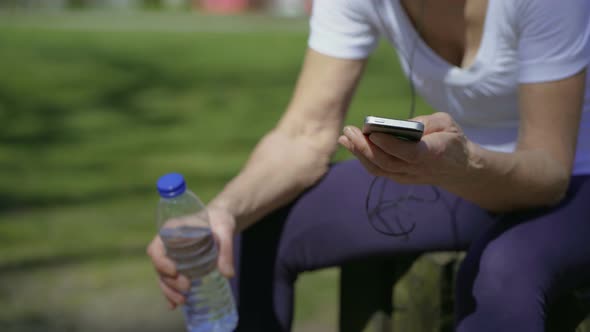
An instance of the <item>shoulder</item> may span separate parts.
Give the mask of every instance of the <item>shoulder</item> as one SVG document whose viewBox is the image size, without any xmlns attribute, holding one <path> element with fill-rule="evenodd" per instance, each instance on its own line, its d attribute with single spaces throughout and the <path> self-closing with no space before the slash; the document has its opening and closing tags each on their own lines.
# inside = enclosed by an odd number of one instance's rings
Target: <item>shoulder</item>
<svg viewBox="0 0 590 332">
<path fill-rule="evenodd" d="M 588 65 L 590 58 L 590 0 L 521 0 L 517 1 L 505 0 L 499 1 L 512 2 L 516 34 L 518 38 L 518 52 L 521 65 L 521 82 L 549 81 L 569 77 Z"/>
<path fill-rule="evenodd" d="M 312 15 L 328 15 L 340 13 L 346 13 L 352 16 L 363 16 L 374 10 L 377 4 L 383 0 L 314 0 L 313 10 Z"/>
<path fill-rule="evenodd" d="M 550 0 L 521 0 L 519 1 L 513 1 L 514 10 L 517 18 L 520 22 L 519 26 L 523 28 L 527 28 L 527 24 L 543 22 L 547 27 L 549 24 L 558 23 L 562 26 L 572 22 L 587 22 L 590 15 L 590 0 L 566 0 L 562 1 Z M 554 29 L 559 26 L 553 26 Z"/>
<path fill-rule="evenodd" d="M 310 36 L 308 44 L 313 49 L 324 54 L 341 58 L 364 58 L 368 56 L 377 45 L 378 37 L 379 33 L 375 27 L 373 16 L 370 12 L 373 10 L 374 3 L 385 0 L 314 0 L 310 25 Z"/>
<path fill-rule="evenodd" d="M 501 9 L 502 15 L 506 16 L 510 25 L 515 29 L 525 29 L 532 24 L 539 25 L 542 21 L 546 27 L 559 22 L 558 26 L 553 26 L 554 29 L 561 25 L 567 24 L 573 20 L 575 22 L 587 22 L 590 15 L 590 0 L 566 0 L 562 1 L 552 0 L 488 0 Z"/>
<path fill-rule="evenodd" d="M 580 9 L 587 8 L 590 3 L 590 0 L 565 0 L 561 1 L 551 0 L 520 0 L 518 1 L 511 1 L 514 5 L 516 9 L 524 13 L 532 11 L 545 11 L 542 9 L 552 9 L 558 12 L 574 10 L 579 11 Z M 586 12 L 584 14 L 588 15 L 590 13 Z"/>
</svg>

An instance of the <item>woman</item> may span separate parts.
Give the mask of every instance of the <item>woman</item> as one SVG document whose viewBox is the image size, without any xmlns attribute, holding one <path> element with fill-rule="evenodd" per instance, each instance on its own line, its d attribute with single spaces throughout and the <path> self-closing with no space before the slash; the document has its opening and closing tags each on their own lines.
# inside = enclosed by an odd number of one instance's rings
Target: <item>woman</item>
<svg viewBox="0 0 590 332">
<path fill-rule="evenodd" d="M 277 126 L 262 139 L 239 175 L 208 205 L 220 247 L 219 269 L 227 276 L 237 276 L 241 331 L 288 331 L 292 320 L 293 282 L 301 271 L 317 269 L 368 257 L 445 250 L 468 250 L 458 275 L 456 299 L 456 331 L 544 331 L 545 309 L 557 298 L 590 280 L 590 206 L 590 92 L 586 72 L 590 59 L 590 3 L 586 0 L 562 2 L 550 0 L 348 0 L 344 1 L 316 0 L 313 10 L 309 48 L 291 103 Z M 363 135 L 357 127 L 349 126 L 339 133 L 346 111 L 366 61 L 381 36 L 396 48 L 402 65 L 418 91 L 439 113 L 413 119 L 425 124 L 425 134 L 419 143 L 406 142 L 384 134 Z M 185 277 L 178 276 L 171 261 L 167 260 L 158 236 L 147 249 L 161 277 L 161 288 L 173 307 L 184 301 L 179 292 L 189 284 Z M 352 152 L 358 159 L 330 166 L 329 161 L 337 142 Z M 232 250 L 240 251 L 241 261 L 234 270 Z M 399 202 L 377 211 L 373 207 L 392 200 Z M 241 242 L 232 248 L 233 235 L 242 231 Z M 398 237 L 384 236 L 383 232 L 405 234 Z"/>
</svg>

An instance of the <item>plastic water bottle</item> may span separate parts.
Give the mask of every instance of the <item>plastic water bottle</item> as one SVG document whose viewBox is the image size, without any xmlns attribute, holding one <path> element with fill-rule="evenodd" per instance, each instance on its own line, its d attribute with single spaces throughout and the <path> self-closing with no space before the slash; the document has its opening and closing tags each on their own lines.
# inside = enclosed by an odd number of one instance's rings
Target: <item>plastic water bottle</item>
<svg viewBox="0 0 590 332">
<path fill-rule="evenodd" d="M 175 173 L 163 175 L 157 182 L 157 188 L 161 198 L 158 205 L 157 216 L 160 237 L 165 245 L 167 256 L 176 263 L 177 270 L 188 277 L 191 281 L 190 290 L 185 294 L 186 302 L 183 308 L 188 332 L 224 332 L 233 331 L 237 325 L 238 319 L 234 301 L 228 281 L 218 272 L 216 263 L 218 252 L 210 227 L 208 214 L 206 208 L 197 196 L 187 189 L 185 181 L 182 175 Z"/>
</svg>

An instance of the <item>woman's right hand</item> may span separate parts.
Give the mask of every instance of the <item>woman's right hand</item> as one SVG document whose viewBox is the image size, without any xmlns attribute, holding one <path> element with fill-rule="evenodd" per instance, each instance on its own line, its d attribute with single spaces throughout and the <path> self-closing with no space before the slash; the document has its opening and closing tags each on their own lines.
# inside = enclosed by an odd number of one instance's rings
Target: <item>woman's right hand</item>
<svg viewBox="0 0 590 332">
<path fill-rule="evenodd" d="M 186 299 L 183 293 L 189 290 L 190 286 L 189 278 L 177 272 L 174 262 L 167 257 L 164 245 L 159 235 L 156 235 L 147 248 L 147 253 L 151 258 L 152 262 L 159 277 L 159 285 L 164 295 L 168 301 L 170 309 L 174 309 L 179 305 L 183 305 Z M 219 252 L 218 259 L 218 269 L 225 277 L 230 278 L 234 276 L 233 255 L 233 238 L 235 230 L 235 219 L 232 214 L 223 209 L 215 207 L 208 207 L 208 211 L 211 225 L 212 232 L 216 240 Z"/>
</svg>

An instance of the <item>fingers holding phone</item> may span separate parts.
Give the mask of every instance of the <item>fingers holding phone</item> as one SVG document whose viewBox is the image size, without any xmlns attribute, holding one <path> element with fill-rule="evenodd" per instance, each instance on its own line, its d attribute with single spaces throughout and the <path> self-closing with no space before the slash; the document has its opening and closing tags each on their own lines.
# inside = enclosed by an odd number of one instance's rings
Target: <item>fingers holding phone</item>
<svg viewBox="0 0 590 332">
<path fill-rule="evenodd" d="M 353 126 L 347 126 L 344 130 L 344 135 L 339 138 L 339 143 L 352 152 L 371 173 L 381 176 L 385 176 L 403 183 L 441 184 L 446 181 L 453 181 L 457 177 L 461 177 L 469 162 L 470 148 L 473 144 L 466 138 L 458 124 L 447 113 L 435 113 L 435 114 L 419 117 L 419 121 L 409 121 L 372 117 L 367 117 L 362 130 Z"/>
<path fill-rule="evenodd" d="M 416 150 L 417 144 L 412 141 L 401 140 L 391 135 L 378 132 L 371 133 L 370 135 L 365 135 L 360 129 L 353 126 L 348 126 L 344 128 L 344 135 L 339 138 L 339 143 L 341 144 L 357 157 L 357 158 L 370 173 L 377 176 L 384 176 L 392 178 L 400 182 L 406 183 L 413 179 L 413 165 L 396 155 L 402 150 Z M 386 151 L 377 145 L 382 138 L 386 147 Z"/>
</svg>

